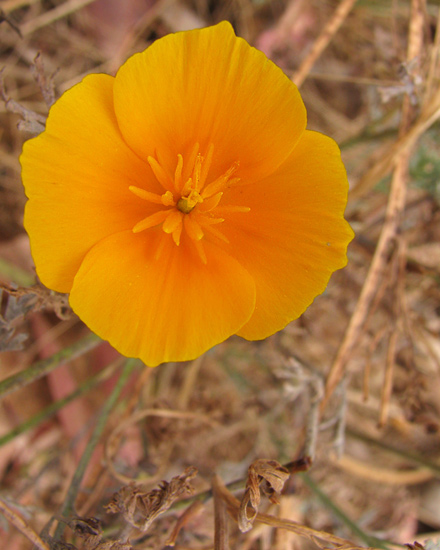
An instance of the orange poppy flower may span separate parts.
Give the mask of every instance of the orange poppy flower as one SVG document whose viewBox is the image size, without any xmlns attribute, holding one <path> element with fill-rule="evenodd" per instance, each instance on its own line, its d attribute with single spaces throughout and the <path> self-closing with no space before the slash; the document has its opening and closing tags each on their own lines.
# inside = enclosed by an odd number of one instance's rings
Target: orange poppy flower
<svg viewBox="0 0 440 550">
<path fill-rule="evenodd" d="M 45 286 L 69 294 L 72 309 L 95 332 L 123 354 L 140 358 L 148 365 L 192 359 L 235 333 L 251 341 L 269 336 L 300 315 L 325 288 L 332 272 L 346 265 L 346 248 L 353 234 L 344 217 L 348 184 L 338 147 L 329 137 L 306 130 L 306 111 L 296 86 L 263 54 L 235 35 L 230 23 L 224 22 L 209 28 L 168 35 L 129 59 L 114 76 L 92 74 L 64 94 L 50 110 L 45 132 L 25 143 L 21 158 L 23 179 L 28 199 L 25 220 L 37 273 Z"/>
</svg>

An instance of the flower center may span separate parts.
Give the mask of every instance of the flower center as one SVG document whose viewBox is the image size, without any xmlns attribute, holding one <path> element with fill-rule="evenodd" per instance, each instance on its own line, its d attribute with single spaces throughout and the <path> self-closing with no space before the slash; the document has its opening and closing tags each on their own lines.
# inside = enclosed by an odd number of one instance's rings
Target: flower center
<svg viewBox="0 0 440 550">
<path fill-rule="evenodd" d="M 206 255 L 201 241 L 206 233 L 227 243 L 228 239 L 214 226 L 225 221 L 224 216 L 233 213 L 245 213 L 251 209 L 243 206 L 219 206 L 224 191 L 238 183 L 240 178 L 232 177 L 239 167 L 239 162 L 234 162 L 226 172 L 213 181 L 209 182 L 209 172 L 212 162 L 214 146 L 211 144 L 203 157 L 199 151 L 199 144 L 195 144 L 188 158 L 185 162 L 181 154 L 177 154 L 177 163 L 173 177 L 169 174 L 160 161 L 153 157 L 148 157 L 148 162 L 157 180 L 164 190 L 163 194 L 153 193 L 138 187 L 130 186 L 129 190 L 140 198 L 159 206 L 156 211 L 137 223 L 133 228 L 133 232 L 137 233 L 161 225 L 165 234 L 170 234 L 175 244 L 179 246 L 183 230 L 195 247 L 202 262 L 206 264 Z M 156 254 L 156 259 L 165 243 L 163 239 Z"/>
<path fill-rule="evenodd" d="M 191 189 L 187 197 L 181 197 L 177 202 L 177 209 L 186 214 L 190 213 L 198 203 L 202 203 L 203 199 L 199 193 L 199 192 L 194 189 Z"/>
</svg>

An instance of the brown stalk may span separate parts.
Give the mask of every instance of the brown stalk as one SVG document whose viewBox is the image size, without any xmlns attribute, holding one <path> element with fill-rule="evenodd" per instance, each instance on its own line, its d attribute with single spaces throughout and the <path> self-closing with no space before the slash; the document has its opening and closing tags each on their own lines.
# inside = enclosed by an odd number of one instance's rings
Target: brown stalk
<svg viewBox="0 0 440 550">
<path fill-rule="evenodd" d="M 221 495 L 221 488 L 223 484 L 219 476 L 215 474 L 212 479 L 212 488 L 214 504 L 214 525 L 215 529 L 214 536 L 214 550 L 229 550 L 229 527 L 227 513 L 227 506 L 225 501 Z"/>
<path fill-rule="evenodd" d="M 371 307 L 384 276 L 392 246 L 396 238 L 405 206 L 406 188 L 409 161 L 411 150 L 417 139 L 440 115 L 440 90 L 438 90 L 431 102 L 426 103 L 417 122 L 411 126 L 412 107 L 408 95 L 403 100 L 401 123 L 399 130 L 399 139 L 382 163 L 388 167 L 395 166 L 392 178 L 390 192 L 386 211 L 385 220 L 375 253 L 355 310 L 327 379 L 325 395 L 320 409 L 323 410 L 343 375 L 348 361 L 353 351 L 360 339 Z M 424 27 L 423 8 L 424 0 L 412 0 L 407 56 L 408 62 L 421 54 L 423 44 L 423 31 Z M 376 183 L 382 172 L 370 175 L 376 169 L 373 167 L 368 178 Z"/>
<path fill-rule="evenodd" d="M 377 483 L 400 486 L 405 485 L 416 485 L 430 480 L 434 477 L 432 471 L 423 467 L 412 469 L 399 470 L 372 465 L 371 461 L 365 462 L 359 460 L 353 457 L 347 455 L 343 455 L 336 460 L 331 459 L 332 463 L 339 468 L 347 472 L 363 479 Z"/>
<path fill-rule="evenodd" d="M 24 521 L 22 517 L 17 514 L 4 500 L 0 499 L 0 510 L 7 520 L 15 527 L 30 541 L 40 550 L 50 550 L 49 547 L 28 524 Z"/>
<path fill-rule="evenodd" d="M 23 36 L 31 35 L 35 31 L 69 15 L 96 0 L 67 0 L 67 1 L 50 10 L 43 13 L 39 16 L 21 25 L 20 29 Z"/>
<path fill-rule="evenodd" d="M 357 0 L 342 0 L 331 19 L 327 23 L 314 43 L 309 53 L 303 61 L 297 71 L 292 75 L 291 79 L 299 88 L 303 83 L 307 77 L 312 67 L 328 45 L 347 17 Z"/>
</svg>

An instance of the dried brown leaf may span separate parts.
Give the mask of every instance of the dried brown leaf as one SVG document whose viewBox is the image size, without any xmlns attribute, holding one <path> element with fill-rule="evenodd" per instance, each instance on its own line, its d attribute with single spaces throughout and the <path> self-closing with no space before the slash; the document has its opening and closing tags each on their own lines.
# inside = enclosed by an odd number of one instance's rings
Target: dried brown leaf
<svg viewBox="0 0 440 550">
<path fill-rule="evenodd" d="M 258 513 L 261 497 L 261 491 L 274 503 L 278 503 L 275 493 L 281 493 L 285 482 L 290 475 L 287 469 L 276 461 L 264 459 L 258 459 L 251 464 L 248 470 L 248 478 L 246 484 L 246 488 L 240 506 L 238 518 L 238 524 L 241 531 L 246 532 L 252 528 L 255 518 Z"/>
<path fill-rule="evenodd" d="M 99 519 L 91 517 L 89 518 L 84 518 L 76 516 L 67 521 L 69 526 L 77 536 L 83 539 L 84 549 L 87 550 L 94 550 L 100 547 L 102 536 L 102 527 Z"/>
<path fill-rule="evenodd" d="M 193 478 L 197 475 L 197 469 L 194 467 L 190 467 L 185 470 L 183 474 L 172 478 L 170 482 L 164 481 L 155 489 L 149 492 L 145 492 L 142 487 L 135 484 L 131 484 L 122 488 L 119 492 L 115 494 L 106 508 L 108 513 L 121 513 L 126 521 L 135 527 L 142 531 L 146 531 L 158 516 L 168 510 L 175 500 L 179 498 L 182 494 L 193 492 L 193 488 L 189 482 Z"/>
</svg>

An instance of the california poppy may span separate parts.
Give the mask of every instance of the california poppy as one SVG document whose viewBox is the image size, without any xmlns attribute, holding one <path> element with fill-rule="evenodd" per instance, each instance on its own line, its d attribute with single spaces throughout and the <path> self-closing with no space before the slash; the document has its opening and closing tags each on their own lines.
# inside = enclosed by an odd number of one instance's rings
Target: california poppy
<svg viewBox="0 0 440 550">
<path fill-rule="evenodd" d="M 28 198 L 24 217 L 37 272 L 45 286 L 69 294 L 72 309 L 95 332 L 123 354 L 140 358 L 148 365 L 192 359 L 235 333 L 251 341 L 269 336 L 300 315 L 325 288 L 332 272 L 346 265 L 346 247 L 354 234 L 344 218 L 348 184 L 337 144 L 324 135 L 306 130 L 306 111 L 297 88 L 280 69 L 243 39 L 236 37 L 230 24 L 224 21 L 216 26 L 168 35 L 129 59 L 114 76 L 92 74 L 63 94 L 50 110 L 45 132 L 25 143 L 21 159 L 23 180 Z"/>
</svg>

